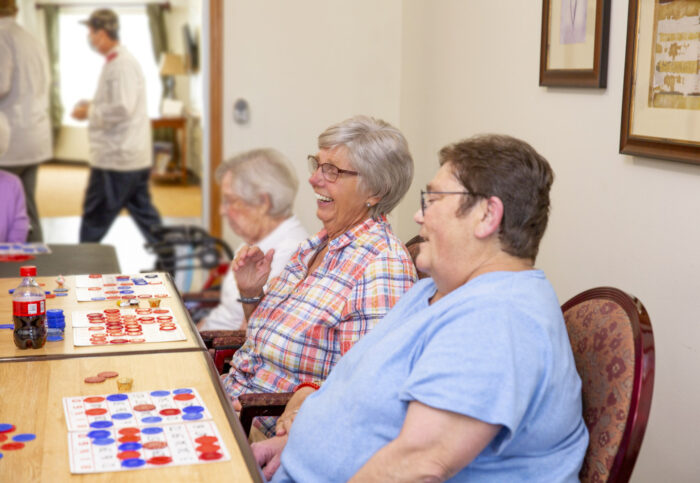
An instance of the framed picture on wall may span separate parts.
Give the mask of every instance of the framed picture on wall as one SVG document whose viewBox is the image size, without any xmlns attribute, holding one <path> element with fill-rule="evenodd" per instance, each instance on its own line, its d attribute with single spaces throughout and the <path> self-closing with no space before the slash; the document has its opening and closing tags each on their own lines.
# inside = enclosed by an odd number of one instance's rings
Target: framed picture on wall
<svg viewBox="0 0 700 483">
<path fill-rule="evenodd" d="M 585 87 L 606 88 L 610 8 L 611 0 L 543 0 L 539 86 Z"/>
<path fill-rule="evenodd" d="M 629 5 L 620 144 L 621 153 L 700 164 L 700 0 L 630 0 Z"/>
</svg>

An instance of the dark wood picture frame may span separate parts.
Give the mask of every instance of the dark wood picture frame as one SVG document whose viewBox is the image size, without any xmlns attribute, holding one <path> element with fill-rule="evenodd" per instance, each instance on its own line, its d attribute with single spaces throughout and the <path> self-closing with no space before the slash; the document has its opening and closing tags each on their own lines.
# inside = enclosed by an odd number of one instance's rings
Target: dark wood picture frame
<svg viewBox="0 0 700 483">
<path fill-rule="evenodd" d="M 638 38 L 641 4 L 640 0 L 630 0 L 629 3 L 625 65 L 620 136 L 620 153 L 682 162 L 700 165 L 700 142 L 687 141 L 644 135 L 634 134 L 632 130 L 635 87 L 636 83 L 639 78 L 638 74 L 640 67 L 637 61 L 638 49 Z M 651 45 L 643 47 L 651 50 Z"/>
<path fill-rule="evenodd" d="M 593 50 L 592 69 L 567 68 L 555 69 L 548 68 L 552 38 L 550 36 L 550 24 L 552 20 L 552 3 L 562 0 L 543 0 L 542 24 L 541 29 L 541 46 L 539 86 L 605 88 L 607 79 L 608 48 L 610 24 L 610 10 L 611 0 L 586 0 L 596 2 L 594 43 Z"/>
</svg>

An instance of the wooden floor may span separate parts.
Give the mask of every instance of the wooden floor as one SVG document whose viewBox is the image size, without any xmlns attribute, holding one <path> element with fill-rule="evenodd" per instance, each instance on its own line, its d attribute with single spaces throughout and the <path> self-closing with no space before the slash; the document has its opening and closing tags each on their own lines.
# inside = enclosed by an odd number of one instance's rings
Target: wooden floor
<svg viewBox="0 0 700 483">
<path fill-rule="evenodd" d="M 40 166 L 37 184 L 37 201 L 39 213 L 41 218 L 52 217 L 80 216 L 82 212 L 82 205 L 88 179 L 89 169 L 87 165 L 56 163 L 46 163 Z M 202 201 L 200 185 L 191 185 L 151 183 L 151 196 L 162 217 L 181 217 L 200 218 Z"/>
</svg>

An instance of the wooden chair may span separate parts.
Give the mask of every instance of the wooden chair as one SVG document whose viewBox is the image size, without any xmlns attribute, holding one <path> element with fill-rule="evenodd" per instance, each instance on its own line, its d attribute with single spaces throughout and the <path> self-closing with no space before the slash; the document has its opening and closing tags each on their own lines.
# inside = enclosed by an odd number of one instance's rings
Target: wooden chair
<svg viewBox="0 0 700 483">
<path fill-rule="evenodd" d="M 583 483 L 596 481 L 609 482 L 628 482 L 641 446 L 649 415 L 653 389 L 655 354 L 652 328 L 648 314 L 639 300 L 615 288 L 601 287 L 585 291 L 566 302 L 562 307 L 577 369 L 582 381 L 582 394 L 584 419 L 590 433 L 590 442 L 579 477 Z"/>
</svg>

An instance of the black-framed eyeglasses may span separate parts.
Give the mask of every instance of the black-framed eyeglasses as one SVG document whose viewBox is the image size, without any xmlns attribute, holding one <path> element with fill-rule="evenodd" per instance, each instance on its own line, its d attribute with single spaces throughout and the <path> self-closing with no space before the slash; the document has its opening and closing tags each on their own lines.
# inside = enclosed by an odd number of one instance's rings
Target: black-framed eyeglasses
<svg viewBox="0 0 700 483">
<path fill-rule="evenodd" d="M 481 197 L 487 197 L 484 194 L 466 191 L 427 191 L 421 190 L 421 212 L 424 217 L 426 208 L 432 204 L 435 200 L 426 199 L 426 195 L 469 195 Z"/>
<path fill-rule="evenodd" d="M 310 174 L 314 174 L 320 166 L 323 175 L 326 180 L 330 182 L 335 182 L 338 178 L 340 173 L 344 173 L 350 175 L 356 176 L 360 174 L 355 171 L 341 169 L 334 165 L 329 163 L 320 163 L 318 158 L 312 154 L 307 157 Z"/>
</svg>

